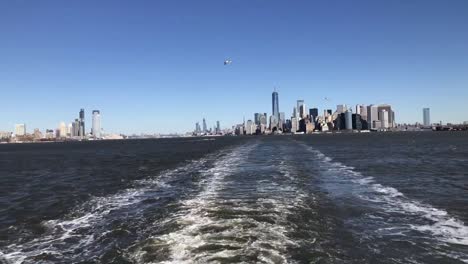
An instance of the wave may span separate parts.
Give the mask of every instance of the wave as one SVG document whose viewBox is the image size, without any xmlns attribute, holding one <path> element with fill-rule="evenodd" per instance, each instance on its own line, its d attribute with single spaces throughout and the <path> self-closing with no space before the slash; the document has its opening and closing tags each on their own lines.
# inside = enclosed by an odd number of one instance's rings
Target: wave
<svg viewBox="0 0 468 264">
<path fill-rule="evenodd" d="M 141 180 L 135 182 L 136 188 L 132 188 L 121 191 L 116 194 L 104 197 L 95 197 L 72 211 L 68 216 L 62 219 L 50 220 L 41 223 L 47 230 L 44 234 L 30 241 L 14 243 L 2 249 L 3 253 L 0 250 L 0 262 L 2 257 L 9 263 L 35 263 L 34 258 L 45 254 L 56 259 L 66 259 L 75 257 L 77 251 L 81 251 L 79 259 L 85 259 L 101 254 L 97 251 L 99 240 L 107 235 L 110 231 L 108 226 L 115 216 L 116 218 L 129 217 L 133 214 L 143 213 L 144 207 L 144 202 L 153 197 L 157 199 L 161 192 L 170 192 L 172 187 L 170 182 L 179 175 L 188 173 L 192 171 L 202 171 L 207 161 L 224 154 L 220 152 L 201 159 L 192 161 L 185 165 L 172 170 L 166 171 L 155 177 L 149 179 Z"/>
<path fill-rule="evenodd" d="M 322 163 L 322 167 L 330 171 L 336 172 L 335 174 L 345 178 L 350 182 L 357 184 L 368 190 L 364 193 L 356 192 L 356 195 L 369 202 L 376 203 L 378 207 L 383 209 L 387 212 L 403 213 L 420 218 L 425 224 L 412 223 L 407 225 L 413 230 L 431 235 L 441 242 L 468 246 L 468 227 L 460 220 L 452 216 L 446 211 L 418 201 L 409 198 L 395 188 L 376 183 L 373 177 L 364 176 L 360 173 L 355 171 L 353 167 L 347 166 L 339 162 L 333 162 L 332 158 L 328 157 L 318 150 L 309 146 L 305 146 L 308 150 L 314 154 L 318 162 Z"/>
<path fill-rule="evenodd" d="M 153 237 L 151 243 L 159 248 L 166 247 L 170 253 L 168 258 L 160 263 L 204 263 L 212 261 L 259 262 L 268 263 L 283 263 L 288 261 L 287 248 L 297 246 L 297 242 L 287 236 L 289 231 L 287 217 L 291 212 L 290 208 L 301 203 L 302 195 L 291 186 L 281 186 L 268 179 L 253 179 L 249 182 L 234 181 L 232 177 L 238 176 L 249 177 L 246 173 L 248 154 L 257 146 L 253 145 L 240 148 L 216 162 L 214 167 L 206 171 L 206 180 L 199 183 L 203 186 L 203 191 L 193 198 L 181 202 L 181 206 L 184 210 L 173 215 L 167 221 L 167 225 L 177 225 L 175 229 L 162 235 Z M 137 262 L 143 262 L 146 252 L 142 248 L 133 255 Z M 284 179 L 291 179 L 290 169 L 280 165 L 281 175 Z M 269 168 L 267 163 L 264 167 L 251 168 L 262 174 L 262 169 Z M 253 189 L 253 193 L 246 192 Z"/>
</svg>

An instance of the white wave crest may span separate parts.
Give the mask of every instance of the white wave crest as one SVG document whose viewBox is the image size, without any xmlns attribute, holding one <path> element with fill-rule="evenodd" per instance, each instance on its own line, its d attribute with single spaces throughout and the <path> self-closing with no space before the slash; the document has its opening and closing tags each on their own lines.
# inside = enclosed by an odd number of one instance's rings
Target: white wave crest
<svg viewBox="0 0 468 264">
<path fill-rule="evenodd" d="M 464 245 L 468 245 L 468 227 L 463 222 L 450 215 L 445 211 L 409 198 L 395 188 L 376 183 L 374 177 L 366 177 L 359 173 L 353 170 L 354 168 L 344 165 L 339 162 L 332 162 L 332 158 L 328 157 L 316 149 L 306 146 L 309 151 L 315 154 L 316 158 L 323 163 L 325 168 L 339 172 L 341 176 L 347 177 L 350 181 L 366 187 L 376 195 L 369 196 L 363 195 L 358 196 L 369 201 L 379 203 L 383 209 L 392 212 L 402 212 L 428 220 L 433 223 L 424 225 L 412 224 L 409 226 L 414 230 L 429 233 L 442 242 Z"/>
</svg>

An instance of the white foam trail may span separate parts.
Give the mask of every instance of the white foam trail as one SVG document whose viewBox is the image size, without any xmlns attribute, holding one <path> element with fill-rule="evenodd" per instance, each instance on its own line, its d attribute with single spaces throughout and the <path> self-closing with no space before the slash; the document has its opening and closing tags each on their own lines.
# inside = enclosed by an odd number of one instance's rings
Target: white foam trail
<svg viewBox="0 0 468 264">
<path fill-rule="evenodd" d="M 193 161 L 181 167 L 167 171 L 152 179 L 142 180 L 135 182 L 142 186 L 137 188 L 127 189 L 116 194 L 105 197 L 96 197 L 85 203 L 87 205 L 92 207 L 92 209 L 77 217 L 66 219 L 49 220 L 41 223 L 50 230 L 40 237 L 24 243 L 12 244 L 3 249 L 3 258 L 10 263 L 22 263 L 26 258 L 39 255 L 47 251 L 53 254 L 61 255 L 64 251 L 69 252 L 82 248 L 90 247 L 101 234 L 94 234 L 92 227 L 100 224 L 104 221 L 106 216 L 113 211 L 129 207 L 141 202 L 156 191 L 165 189 L 171 186 L 167 183 L 177 174 L 185 171 L 196 170 L 200 170 L 208 159 L 213 159 L 212 154 L 208 157 Z M 67 245 L 65 250 L 62 246 L 66 243 L 65 240 L 72 237 L 79 240 L 77 243 Z M 90 228 L 88 232 L 83 232 L 82 229 Z M 78 213 L 83 209 L 77 208 Z"/>
<path fill-rule="evenodd" d="M 254 149 L 256 145 L 241 147 L 217 162 L 214 167 L 206 172 L 206 181 L 201 182 L 205 189 L 192 199 L 181 202 L 181 207 L 186 210 L 170 219 L 179 223 L 180 228 L 170 233 L 154 238 L 158 245 L 166 245 L 170 250 L 170 258 L 164 263 L 206 263 L 220 258 L 224 258 L 254 255 L 266 263 L 287 263 L 286 248 L 297 244 L 287 236 L 287 215 L 291 206 L 299 203 L 302 196 L 288 186 L 279 186 L 263 181 L 257 184 L 257 193 L 267 193 L 266 198 L 260 198 L 253 203 L 239 197 L 229 198 L 223 198 L 223 190 L 234 182 L 229 182 L 228 176 L 238 172 L 244 164 L 248 153 Z M 213 214 L 227 209 L 231 217 L 222 217 Z M 255 220 L 256 216 L 267 217 L 269 221 Z M 134 255 L 137 259 L 143 256 L 141 252 Z M 213 246 L 218 249 L 213 250 L 205 249 Z M 292 177 L 288 173 L 283 177 Z M 285 197 L 282 193 L 291 193 Z M 266 204 L 269 208 L 263 208 Z M 288 170 L 284 168 L 284 173 Z"/>
<path fill-rule="evenodd" d="M 423 225 L 411 224 L 410 226 L 413 230 L 417 230 L 426 233 L 430 233 L 440 241 L 450 243 L 462 245 L 468 245 L 468 227 L 461 221 L 451 216 L 444 210 L 435 208 L 430 205 L 419 202 L 408 198 L 395 188 L 386 186 L 376 183 L 373 177 L 365 177 L 351 168 L 338 162 L 332 162 L 332 159 L 312 147 L 306 146 L 308 150 L 316 155 L 320 162 L 324 163 L 326 169 L 337 171 L 338 175 L 347 177 L 350 181 L 366 187 L 379 195 L 367 196 L 359 196 L 369 201 L 381 204 L 381 207 L 390 212 L 403 212 L 423 218 L 432 222 L 432 224 Z"/>
</svg>

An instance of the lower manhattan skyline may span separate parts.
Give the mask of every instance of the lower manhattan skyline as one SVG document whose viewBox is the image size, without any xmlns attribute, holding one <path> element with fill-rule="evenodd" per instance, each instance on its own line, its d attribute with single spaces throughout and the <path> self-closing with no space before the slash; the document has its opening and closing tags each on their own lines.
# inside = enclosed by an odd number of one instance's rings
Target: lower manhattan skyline
<svg viewBox="0 0 468 264">
<path fill-rule="evenodd" d="M 465 1 L 453 1 L 448 5 L 439 1 L 421 1 L 393 3 L 358 1 L 351 3 L 336 1 L 332 4 L 301 2 L 290 4 L 278 1 L 225 3 L 211 1 L 175 3 L 121 3 L 84 1 L 79 4 L 45 1 L 40 3 L 26 2 L 0 3 L 0 26 L 2 34 L 0 45 L 0 84 L 3 110 L 0 114 L 0 131 L 13 131 L 15 124 L 26 124 L 29 134 L 35 129 L 55 129 L 59 123 L 74 121 L 80 108 L 86 109 L 86 133 L 90 130 L 92 110 L 99 109 L 102 113 L 102 128 L 108 133 L 181 133 L 193 130 L 195 123 L 205 118 L 209 128 L 214 127 L 219 119 L 222 128 L 228 128 L 247 119 L 253 119 L 253 112 L 272 114 L 271 95 L 273 88 L 280 93 L 279 110 L 289 116 L 298 99 L 304 99 L 308 108 L 333 109 L 342 104 L 353 107 L 357 104 L 390 104 L 397 112 L 396 123 L 423 123 L 422 108 L 429 108 L 432 123 L 462 123 L 468 119 L 464 106 L 468 97 L 466 73 L 468 69 L 468 34 L 466 30 L 468 5 Z"/>
</svg>

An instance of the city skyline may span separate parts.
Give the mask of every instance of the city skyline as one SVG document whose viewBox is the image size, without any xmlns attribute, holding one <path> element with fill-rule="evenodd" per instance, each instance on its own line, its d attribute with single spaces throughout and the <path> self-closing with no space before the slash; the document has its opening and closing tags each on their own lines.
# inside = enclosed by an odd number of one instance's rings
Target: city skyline
<svg viewBox="0 0 468 264">
<path fill-rule="evenodd" d="M 367 105 L 363 104 L 350 105 L 342 104 L 336 105 L 336 109 L 334 112 L 333 107 L 323 109 L 324 115 L 321 116 L 317 107 L 310 108 L 306 106 L 305 100 L 301 99 L 296 100 L 297 106 L 294 106 L 290 116 L 284 112 L 279 112 L 279 94 L 275 88 L 271 94 L 272 98 L 271 104 L 272 110 L 271 114 L 257 112 L 252 114 L 254 119 L 243 117 L 243 125 L 249 124 L 248 129 L 252 126 L 258 126 L 263 125 L 271 133 L 272 127 L 277 127 L 282 131 L 288 126 L 297 128 L 291 132 L 299 131 L 299 121 L 304 119 L 315 125 L 310 131 L 322 131 L 320 130 L 315 130 L 321 121 L 315 118 L 321 118 L 337 125 L 336 114 L 344 114 L 342 127 L 336 130 L 361 130 L 361 128 L 356 129 L 356 121 L 355 114 L 359 115 L 362 121 L 366 121 L 366 128 L 362 128 L 364 130 L 379 130 L 382 123 L 382 128 L 396 128 L 397 125 L 415 125 L 428 127 L 435 123 L 430 122 L 429 112 L 429 108 L 422 108 L 423 113 L 422 122 L 419 121 L 412 123 L 397 122 L 392 106 L 388 104 L 371 104 Z M 85 109 L 81 108 L 77 118 L 67 126 L 62 120 L 56 129 L 45 129 L 45 133 L 53 133 L 53 138 L 74 138 L 79 137 L 82 139 L 89 138 L 101 140 L 104 132 L 101 126 L 101 115 L 100 110 L 92 110 L 91 121 L 91 129 L 85 130 Z M 181 132 L 175 134 L 212 135 L 222 135 L 227 131 L 234 133 L 240 124 L 230 124 L 222 128 L 218 119 L 211 128 L 207 123 L 206 118 L 202 118 L 202 129 L 198 120 L 195 124 L 195 129 Z M 34 135 L 42 131 L 38 128 L 34 128 L 34 133 L 29 133 L 26 128 L 26 123 L 15 123 L 13 133 L 6 130 L 0 132 L 23 136 L 27 134 Z M 455 125 L 466 125 L 468 121 L 464 121 L 459 123 L 447 123 Z M 118 136 L 112 132 L 108 132 L 110 136 Z M 255 134 L 254 128 L 250 133 Z M 161 134 L 156 132 L 147 134 Z M 334 117 L 328 120 L 327 116 Z M 275 116 L 281 116 L 277 120 Z M 328 129 L 321 132 L 328 132 Z M 437 124 L 442 125 L 442 121 Z"/>
<path fill-rule="evenodd" d="M 468 1 L 452 1 L 448 4 L 437 1 L 419 1 L 391 3 L 364 1 L 322 3 L 298 2 L 290 4 L 283 1 L 219 3 L 208 1 L 176 3 L 118 3 L 85 1 L 66 3 L 58 1 L 26 2 L 0 2 L 0 22 L 3 40 L 0 44 L 0 84 L 3 94 L 2 106 L 9 111 L 0 112 L 0 131 L 12 131 L 15 124 L 24 123 L 29 130 L 56 128 L 58 122 L 74 118 L 76 109 L 99 109 L 105 113 L 105 128 L 108 132 L 125 134 L 186 132 L 193 130 L 193 125 L 204 116 L 211 128 L 218 119 L 224 127 L 241 122 L 239 118 L 271 109 L 271 101 L 264 98 L 275 87 L 281 95 L 279 111 L 289 113 L 300 98 L 304 100 L 309 108 L 328 109 L 340 104 L 374 104 L 388 103 L 398 110 L 398 123 L 422 123 L 421 108 L 431 108 L 431 122 L 462 123 L 468 119 L 463 107 L 468 97 L 466 72 L 468 68 L 468 36 L 466 32 Z M 222 64 L 227 58 L 230 64 Z"/>
</svg>

